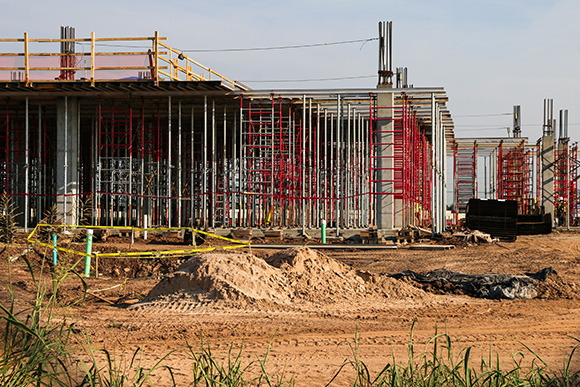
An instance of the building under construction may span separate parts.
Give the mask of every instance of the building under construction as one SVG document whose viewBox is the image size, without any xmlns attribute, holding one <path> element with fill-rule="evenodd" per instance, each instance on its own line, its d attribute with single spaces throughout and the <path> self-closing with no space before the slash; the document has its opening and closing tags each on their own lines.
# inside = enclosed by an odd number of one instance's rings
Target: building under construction
<svg viewBox="0 0 580 387">
<path fill-rule="evenodd" d="M 520 106 L 514 106 L 513 137 L 495 138 L 466 138 L 453 140 L 452 151 L 447 154 L 453 157 L 453 183 L 454 201 L 453 205 L 456 222 L 461 213 L 465 213 L 470 199 L 476 198 L 517 201 L 518 215 L 523 215 L 524 224 L 527 216 L 542 215 L 549 215 L 552 225 L 565 227 L 578 226 L 580 213 L 578 209 L 579 199 L 577 184 L 579 177 L 578 143 L 571 143 L 568 133 L 568 110 L 560 110 L 558 135 L 556 136 L 557 123 L 553 115 L 553 99 L 545 99 L 544 104 L 543 136 L 534 143 L 529 143 L 527 137 L 521 137 L 521 115 Z M 479 181 L 484 185 L 483 190 L 478 185 Z M 482 171 L 485 176 L 478 176 Z"/>
<path fill-rule="evenodd" d="M 391 69 L 391 22 L 380 23 L 378 87 L 355 89 L 253 90 L 218 73 L 170 46 L 157 32 L 152 37 L 130 38 L 77 38 L 71 27 L 62 27 L 60 39 L 21 38 L 0 40 L 0 191 L 12 197 L 18 208 L 18 223 L 26 229 L 40 222 L 47 210 L 55 205 L 67 224 L 85 223 L 104 226 L 227 228 L 285 228 L 306 230 L 320 228 L 323 221 L 340 235 L 341 230 L 374 227 L 387 232 L 409 225 L 432 227 L 435 233 L 446 229 L 446 155 L 454 156 L 454 198 L 456 213 L 464 211 L 467 199 L 477 196 L 477 157 L 482 154 L 495 162 L 490 167 L 490 197 L 519 200 L 523 208 L 532 208 L 542 194 L 538 176 L 540 152 L 520 137 L 496 141 L 455 139 L 445 89 L 408 86 L 405 68 Z M 568 160 L 556 166 L 554 195 L 565 195 L 576 175 L 570 175 L 573 147 L 558 148 L 556 160 Z M 135 43 L 147 48 L 134 49 Z"/>
<path fill-rule="evenodd" d="M 205 228 L 269 227 L 305 229 L 319 228 L 322 221 L 337 230 L 375 226 L 388 231 L 408 224 L 444 226 L 444 159 L 446 143 L 453 140 L 453 123 L 445 106 L 447 97 L 443 88 L 408 88 L 401 69 L 397 77 L 391 69 L 391 23 L 381 23 L 379 87 L 371 89 L 295 90 L 253 90 L 206 67 L 166 44 L 165 37 L 121 38 L 74 37 L 74 28 L 62 28 L 60 39 L 17 38 L 0 40 L 0 190 L 11 196 L 17 204 L 20 224 L 26 228 L 38 223 L 54 204 L 69 225 L 85 221 L 95 225 L 200 227 Z M 109 50 L 111 41 L 116 46 L 144 44 L 151 48 L 121 52 Z"/>
</svg>

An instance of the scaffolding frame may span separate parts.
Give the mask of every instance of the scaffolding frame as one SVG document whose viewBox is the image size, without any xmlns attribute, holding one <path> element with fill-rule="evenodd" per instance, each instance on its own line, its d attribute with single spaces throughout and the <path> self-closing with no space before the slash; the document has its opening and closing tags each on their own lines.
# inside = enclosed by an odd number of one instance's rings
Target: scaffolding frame
<svg viewBox="0 0 580 387">
<path fill-rule="evenodd" d="M 471 143 L 461 144 L 455 143 L 453 148 L 454 176 L 455 222 L 458 222 L 458 213 L 465 213 L 469 199 L 473 198 L 477 198 L 477 150 L 478 152 L 477 140 Z"/>
</svg>

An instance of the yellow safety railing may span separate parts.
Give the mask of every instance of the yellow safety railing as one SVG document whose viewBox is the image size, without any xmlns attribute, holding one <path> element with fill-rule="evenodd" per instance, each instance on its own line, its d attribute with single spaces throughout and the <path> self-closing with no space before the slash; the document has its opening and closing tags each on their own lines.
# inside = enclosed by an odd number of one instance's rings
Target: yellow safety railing
<svg viewBox="0 0 580 387">
<path fill-rule="evenodd" d="M 218 79 L 223 83 L 233 89 L 240 89 L 247 90 L 248 88 L 244 85 L 228 78 L 192 59 L 183 53 L 159 41 L 159 45 L 167 49 L 167 57 L 160 56 L 159 59 L 168 64 L 171 68 L 169 72 L 160 71 L 160 73 L 164 75 L 170 79 L 175 81 L 185 79 L 183 80 L 212 81 L 212 75 L 214 80 Z M 198 74 L 193 71 L 192 64 L 203 71 Z"/>
<path fill-rule="evenodd" d="M 156 30 L 154 37 L 96 38 L 94 31 L 89 38 L 47 39 L 32 39 L 24 32 L 24 38 L 12 39 L 0 39 L 0 44 L 7 43 L 16 43 L 24 45 L 21 52 L 0 52 L 0 81 L 24 81 L 28 86 L 33 82 L 52 82 L 60 80 L 59 76 L 42 78 L 46 74 L 52 74 L 66 72 L 73 74 L 77 71 L 85 71 L 87 76 L 74 75 L 74 79 L 63 80 L 86 81 L 93 85 L 99 81 L 108 81 L 128 78 L 121 78 L 101 77 L 98 73 L 137 71 L 137 79 L 151 79 L 157 83 L 165 81 L 203 81 L 220 80 L 222 84 L 231 89 L 249 90 L 246 86 L 230 79 L 205 66 L 166 44 L 162 42 L 167 37 L 160 37 Z M 64 43 L 70 42 L 90 45 L 90 51 L 69 53 L 55 52 L 30 52 L 30 43 Z M 123 65 L 96 66 L 97 57 L 112 57 L 127 56 L 131 57 L 142 56 L 147 63 L 143 65 Z M 131 48 L 131 43 L 142 41 L 150 42 L 151 48 L 146 50 L 108 51 L 97 51 L 98 44 L 105 46 L 118 46 L 124 48 Z M 60 65 L 32 65 L 32 61 L 38 62 L 41 57 L 57 57 L 61 59 Z M 3 64 L 7 59 L 23 57 L 23 65 L 18 65 L 15 60 L 8 64 Z M 90 58 L 81 65 L 81 59 Z M 10 79 L 3 73 L 10 72 Z M 32 74 L 41 74 L 36 77 Z M 195 68 L 199 73 L 194 72 Z"/>
</svg>

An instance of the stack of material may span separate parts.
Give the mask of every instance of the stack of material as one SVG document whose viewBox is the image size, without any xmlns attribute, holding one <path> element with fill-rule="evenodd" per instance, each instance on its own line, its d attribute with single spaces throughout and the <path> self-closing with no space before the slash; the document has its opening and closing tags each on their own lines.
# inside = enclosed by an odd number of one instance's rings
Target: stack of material
<svg viewBox="0 0 580 387">
<path fill-rule="evenodd" d="M 552 221 L 550 213 L 546 214 L 542 214 L 522 215 L 518 215 L 517 232 L 518 235 L 526 235 L 547 234 L 551 233 L 552 229 Z"/>
<path fill-rule="evenodd" d="M 470 199 L 467 208 L 466 221 L 466 225 L 469 229 L 483 231 L 488 233 L 493 237 L 505 240 L 515 240 L 517 236 L 518 205 L 517 201 L 501 200 L 492 200 Z"/>
<path fill-rule="evenodd" d="M 379 244 L 378 229 L 376 226 L 372 226 L 366 231 L 362 230 L 360 234 L 362 241 L 363 244 Z"/>
<path fill-rule="evenodd" d="M 409 227 L 406 227 L 396 232 L 396 239 L 397 243 L 413 243 L 419 236 L 419 232 L 416 230 Z"/>
</svg>

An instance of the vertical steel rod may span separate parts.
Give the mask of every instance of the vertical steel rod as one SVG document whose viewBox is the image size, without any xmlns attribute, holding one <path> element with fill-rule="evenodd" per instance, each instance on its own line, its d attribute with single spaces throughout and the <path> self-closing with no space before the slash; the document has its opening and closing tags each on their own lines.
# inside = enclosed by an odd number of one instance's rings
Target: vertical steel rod
<svg viewBox="0 0 580 387">
<path fill-rule="evenodd" d="M 172 194 L 171 190 L 172 186 L 172 147 L 172 106 L 171 95 L 168 98 L 168 128 L 167 163 L 167 192 L 166 213 L 166 217 L 168 227 L 171 227 L 171 222 L 172 202 L 171 198 Z"/>
<path fill-rule="evenodd" d="M 302 172 L 302 183 L 300 189 L 301 208 L 300 208 L 302 215 L 302 235 L 306 235 L 306 202 L 305 198 L 306 194 L 305 188 L 306 188 L 306 128 L 306 97 L 304 94 L 302 97 L 302 121 L 300 125 L 301 132 L 302 138 L 302 156 L 300 162 L 300 169 Z"/>
<path fill-rule="evenodd" d="M 203 146 L 202 179 L 202 193 L 201 197 L 203 201 L 202 202 L 202 212 L 203 228 L 207 229 L 208 225 L 207 212 L 207 202 L 208 198 L 207 185 L 207 143 L 208 121 L 208 115 L 207 96 L 204 96 L 204 121 L 203 142 Z"/>
<path fill-rule="evenodd" d="M 191 217 L 190 221 L 190 225 L 192 229 L 197 225 L 195 225 L 194 202 L 194 197 L 195 193 L 194 184 L 194 173 L 195 169 L 194 158 L 194 107 L 192 104 L 191 109 L 191 115 L 190 138 L 190 217 Z M 196 236 L 192 234 L 192 239 Z"/>
<path fill-rule="evenodd" d="M 337 238 L 340 234 L 341 205 L 340 196 L 340 180 L 342 168 L 341 161 L 341 123 L 342 125 L 341 97 L 339 94 L 337 97 L 337 119 L 336 123 L 337 127 L 336 129 L 337 133 L 336 138 L 336 160 L 335 177 L 336 181 L 335 192 L 335 211 L 336 233 Z"/>
<path fill-rule="evenodd" d="M 227 108 L 224 104 L 223 119 L 223 135 L 222 162 L 222 189 L 220 190 L 222 199 L 222 206 L 223 212 L 222 223 L 222 227 L 226 227 L 226 222 L 228 217 L 226 213 L 227 207 L 227 203 L 228 199 L 227 194 L 228 189 L 227 184 L 227 170 L 228 172 L 227 163 Z"/>
<path fill-rule="evenodd" d="M 216 181 L 217 164 L 216 149 L 216 119 L 215 100 L 212 100 L 212 124 L 211 128 L 212 132 L 211 149 L 212 160 L 211 175 L 212 176 L 211 185 L 212 200 L 211 207 L 211 219 L 212 229 L 215 229 L 215 211 L 217 210 Z"/>
<path fill-rule="evenodd" d="M 28 233 L 29 200 L 29 192 L 28 188 L 29 184 L 29 163 L 30 165 L 29 156 L 29 99 L 28 95 L 25 99 L 25 167 L 24 195 L 25 204 L 24 207 L 24 231 Z"/>
<path fill-rule="evenodd" d="M 182 103 L 181 99 L 178 103 L 178 150 L 177 165 L 178 169 L 177 186 L 177 226 L 182 228 L 182 181 L 183 177 L 182 160 Z"/>
</svg>

